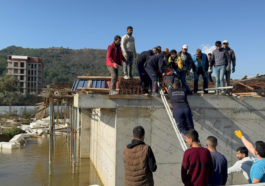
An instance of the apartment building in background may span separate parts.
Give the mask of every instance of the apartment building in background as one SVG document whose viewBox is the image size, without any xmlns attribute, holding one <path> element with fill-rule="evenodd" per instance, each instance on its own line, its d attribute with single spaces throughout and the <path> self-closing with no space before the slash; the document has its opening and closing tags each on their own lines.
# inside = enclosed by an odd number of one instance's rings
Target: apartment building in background
<svg viewBox="0 0 265 186">
<path fill-rule="evenodd" d="M 38 93 L 39 95 L 44 84 L 44 64 L 42 59 L 37 57 L 21 56 L 15 55 L 11 55 L 7 57 L 8 66 L 7 64 L 8 73 L 7 74 L 18 78 L 20 90 L 23 93 L 28 94 L 32 92 Z"/>
</svg>

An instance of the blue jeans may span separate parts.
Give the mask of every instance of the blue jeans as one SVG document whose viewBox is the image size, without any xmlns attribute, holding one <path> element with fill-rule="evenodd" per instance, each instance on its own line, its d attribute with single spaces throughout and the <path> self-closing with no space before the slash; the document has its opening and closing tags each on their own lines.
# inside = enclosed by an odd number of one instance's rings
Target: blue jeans
<svg viewBox="0 0 265 186">
<path fill-rule="evenodd" d="M 226 66 L 224 65 L 220 65 L 222 66 L 215 66 L 214 71 L 215 71 L 216 83 L 216 88 L 221 87 L 219 86 L 220 84 L 222 88 L 223 87 L 225 86 L 224 81 L 224 77 L 226 69 Z M 218 91 L 217 89 L 216 91 Z"/>
<path fill-rule="evenodd" d="M 185 135 L 186 135 L 186 132 L 191 129 L 194 129 L 194 124 L 193 122 L 191 109 L 188 107 L 184 108 L 179 108 L 174 110 L 173 112 L 173 116 L 176 122 L 178 128 L 180 132 L 181 133 Z"/>
<path fill-rule="evenodd" d="M 182 87 L 185 92 L 186 89 L 186 92 L 190 92 L 190 89 L 187 83 L 186 78 L 187 71 L 181 71 L 180 75 L 181 77 Z"/>
</svg>

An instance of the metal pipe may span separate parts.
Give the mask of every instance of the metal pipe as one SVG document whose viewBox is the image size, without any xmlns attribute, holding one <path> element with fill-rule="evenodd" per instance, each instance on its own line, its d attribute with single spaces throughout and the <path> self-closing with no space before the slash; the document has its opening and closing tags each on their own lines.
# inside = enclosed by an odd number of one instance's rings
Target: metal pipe
<svg viewBox="0 0 265 186">
<path fill-rule="evenodd" d="M 53 133 L 52 134 L 53 128 L 52 124 L 53 125 L 52 115 L 53 109 L 53 99 L 51 96 L 49 99 L 50 108 L 49 110 L 50 118 L 49 133 L 49 174 L 51 177 L 51 173 L 52 157 L 53 141 L 52 139 Z"/>
</svg>

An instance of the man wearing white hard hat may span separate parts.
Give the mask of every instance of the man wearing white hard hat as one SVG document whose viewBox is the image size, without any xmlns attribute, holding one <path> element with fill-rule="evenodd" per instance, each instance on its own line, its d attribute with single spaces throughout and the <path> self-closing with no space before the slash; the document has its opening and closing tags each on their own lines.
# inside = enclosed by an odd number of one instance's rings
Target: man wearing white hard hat
<svg viewBox="0 0 265 186">
<path fill-rule="evenodd" d="M 229 42 L 226 40 L 224 40 L 223 43 L 223 47 L 228 53 L 231 59 L 232 65 L 232 73 L 236 72 L 235 71 L 236 62 L 236 58 L 234 50 L 229 47 Z M 230 70 L 225 72 L 226 82 L 227 82 L 227 86 L 230 86 L 230 81 L 231 71 L 231 67 Z"/>
<path fill-rule="evenodd" d="M 182 46 L 182 49 L 179 53 L 178 51 L 178 56 L 181 57 L 183 63 L 183 67 L 181 73 L 180 73 L 182 85 L 183 89 L 186 90 L 187 94 L 189 95 L 193 94 L 192 93 L 187 83 L 186 79 L 186 75 L 189 75 L 190 73 L 191 67 L 192 69 L 193 60 L 191 56 L 187 51 L 188 51 L 188 44 L 187 46 L 186 44 Z"/>
</svg>

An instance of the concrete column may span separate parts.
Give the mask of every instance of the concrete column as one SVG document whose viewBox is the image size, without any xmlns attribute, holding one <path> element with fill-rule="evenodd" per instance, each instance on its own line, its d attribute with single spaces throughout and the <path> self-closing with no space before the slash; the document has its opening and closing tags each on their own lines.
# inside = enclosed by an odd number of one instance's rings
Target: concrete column
<svg viewBox="0 0 265 186">
<path fill-rule="evenodd" d="M 83 158 L 89 158 L 90 156 L 90 136 L 91 118 L 90 114 L 91 116 L 92 109 L 81 109 L 81 127 L 82 129 L 80 139 L 80 157 Z"/>
</svg>

